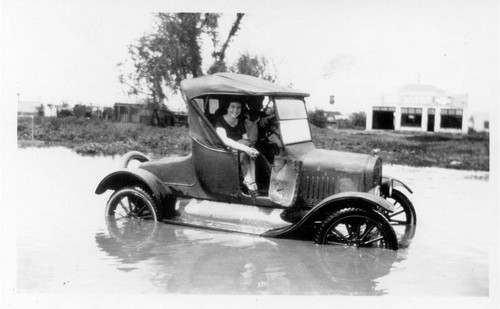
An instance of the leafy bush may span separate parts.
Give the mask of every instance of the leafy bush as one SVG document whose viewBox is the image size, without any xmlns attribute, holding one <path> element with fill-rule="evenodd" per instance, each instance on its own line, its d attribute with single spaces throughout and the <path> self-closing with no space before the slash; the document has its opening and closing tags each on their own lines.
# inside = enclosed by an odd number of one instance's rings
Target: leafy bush
<svg viewBox="0 0 500 309">
<path fill-rule="evenodd" d="M 60 118 L 69 117 L 73 116 L 73 114 L 71 110 L 67 109 L 63 109 L 63 110 L 57 112 L 57 117 Z"/>
<path fill-rule="evenodd" d="M 123 154 L 132 150 L 136 150 L 148 153 L 152 152 L 161 155 L 184 155 L 190 153 L 191 145 L 186 127 L 169 127 L 163 128 L 139 124 L 110 122 L 104 120 L 79 118 L 71 116 L 64 118 L 44 118 L 40 124 L 35 126 L 35 139 L 48 142 L 54 144 L 61 144 L 75 149 L 78 153 L 92 155 L 100 154 L 105 155 Z M 26 132 L 25 126 L 20 126 L 19 132 Z"/>
<path fill-rule="evenodd" d="M 327 120 L 325 115 L 325 111 L 321 109 L 316 109 L 316 110 L 308 112 L 308 119 L 310 123 L 317 127 L 321 128 L 325 128 L 326 126 Z"/>
<path fill-rule="evenodd" d="M 351 126 L 354 128 L 360 128 L 365 129 L 366 127 L 366 113 L 364 112 L 355 112 L 357 113 L 352 113 L 349 117 L 349 121 Z"/>
</svg>

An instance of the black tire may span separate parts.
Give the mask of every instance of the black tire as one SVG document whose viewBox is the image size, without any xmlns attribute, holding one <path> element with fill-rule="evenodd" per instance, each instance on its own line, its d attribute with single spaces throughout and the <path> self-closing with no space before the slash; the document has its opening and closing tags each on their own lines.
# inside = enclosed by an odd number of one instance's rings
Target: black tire
<svg viewBox="0 0 500 309">
<path fill-rule="evenodd" d="M 162 219 L 155 200 L 147 191 L 139 187 L 125 187 L 114 192 L 110 198 L 106 206 L 105 215 L 113 218 L 118 221 L 124 219 L 129 218 L 145 220 L 158 221 Z"/>
<path fill-rule="evenodd" d="M 398 250 L 398 243 L 396 235 L 392 227 L 386 218 L 377 212 L 358 208 L 344 208 L 335 212 L 326 218 L 316 232 L 315 243 L 325 245 L 336 245 L 360 247 L 369 247 L 382 248 Z"/>
<path fill-rule="evenodd" d="M 151 160 L 150 159 L 150 158 L 144 154 L 138 151 L 131 151 L 127 153 L 122 157 L 122 161 L 121 165 L 123 168 L 127 168 L 131 161 L 140 161 L 138 162 L 143 163 Z"/>
<path fill-rule="evenodd" d="M 393 204 L 395 210 L 394 212 L 382 211 L 395 230 L 400 248 L 404 248 L 409 247 L 416 231 L 417 218 L 415 209 L 411 201 L 407 198 L 405 194 L 398 190 L 394 189 L 391 197 L 385 197 L 389 203 Z"/>
<path fill-rule="evenodd" d="M 405 194 L 398 190 L 394 189 L 391 197 L 385 197 L 385 199 L 395 206 L 395 211 L 391 213 L 387 212 L 386 216 L 390 223 L 394 225 L 416 225 L 417 221 L 416 211 L 411 201 L 407 198 Z"/>
</svg>

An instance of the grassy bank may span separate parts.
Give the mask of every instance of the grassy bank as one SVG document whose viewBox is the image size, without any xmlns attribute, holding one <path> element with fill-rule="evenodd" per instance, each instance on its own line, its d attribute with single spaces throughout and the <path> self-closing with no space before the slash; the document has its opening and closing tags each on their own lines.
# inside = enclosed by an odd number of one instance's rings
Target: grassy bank
<svg viewBox="0 0 500 309">
<path fill-rule="evenodd" d="M 106 121 L 69 118 L 40 119 L 35 125 L 34 146 L 47 146 L 61 145 L 73 149 L 78 153 L 88 155 L 120 155 L 132 150 L 137 150 L 154 157 L 178 155 L 184 155 L 190 153 L 190 141 L 185 127 L 172 127 L 162 128 L 144 125 L 127 123 L 118 123 Z M 30 140 L 31 132 L 29 127 L 18 126 L 18 143 L 21 147 L 34 145 Z M 38 141 L 43 141 L 42 145 Z"/>
<path fill-rule="evenodd" d="M 432 134 L 420 133 L 372 132 L 352 130 L 331 130 L 312 127 L 313 138 L 315 145 L 319 148 L 362 153 L 371 153 L 380 156 L 385 163 L 418 166 L 429 166 L 484 171 L 489 170 L 489 136 L 485 134 Z M 31 128 L 19 123 L 18 130 L 19 146 L 41 146 L 62 145 L 73 149 L 79 153 L 89 155 L 101 154 L 106 155 L 123 154 L 132 150 L 137 150 L 145 153 L 153 157 L 159 157 L 177 155 L 187 155 L 190 151 L 190 141 L 186 127 L 171 127 L 163 128 L 134 124 L 107 122 L 103 121 L 68 118 L 58 119 L 42 119 L 35 123 L 35 142 L 28 141 L 31 137 Z"/>
<path fill-rule="evenodd" d="M 313 139 L 316 147 L 320 148 L 379 155 L 385 163 L 425 167 L 437 167 L 485 171 L 489 170 L 489 134 L 472 134 L 418 133 L 402 133 L 386 131 L 374 131 L 338 130 L 333 131 L 326 129 L 313 128 Z"/>
</svg>

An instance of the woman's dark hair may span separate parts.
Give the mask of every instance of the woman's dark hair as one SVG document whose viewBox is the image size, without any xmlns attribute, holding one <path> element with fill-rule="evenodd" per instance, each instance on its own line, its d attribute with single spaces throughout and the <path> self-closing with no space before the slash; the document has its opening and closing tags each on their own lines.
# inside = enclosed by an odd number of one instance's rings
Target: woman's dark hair
<svg viewBox="0 0 500 309">
<path fill-rule="evenodd" d="M 240 114 L 244 114 L 245 109 L 246 105 L 241 99 L 227 98 L 228 99 L 224 98 L 226 99 L 220 100 L 219 110 L 219 114 L 222 115 L 223 115 L 227 114 L 230 103 L 239 103 L 242 107 L 242 113 Z"/>
<path fill-rule="evenodd" d="M 234 102 L 242 104 L 242 111 L 240 117 L 242 117 L 250 111 L 248 110 L 260 110 L 262 107 L 262 103 L 265 97 L 257 97 L 235 96 L 221 96 L 216 98 L 220 101 L 219 108 L 217 112 L 219 115 L 223 115 L 227 114 L 227 110 L 230 103 Z"/>
</svg>

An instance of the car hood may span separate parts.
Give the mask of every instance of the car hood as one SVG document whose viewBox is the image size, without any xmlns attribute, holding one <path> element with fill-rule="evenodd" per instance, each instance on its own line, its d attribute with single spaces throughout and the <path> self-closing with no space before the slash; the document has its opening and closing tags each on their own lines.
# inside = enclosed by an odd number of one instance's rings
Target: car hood
<svg viewBox="0 0 500 309">
<path fill-rule="evenodd" d="M 377 157 L 372 155 L 363 154 L 321 149 L 314 149 L 307 153 L 303 158 L 303 163 L 304 169 L 327 172 L 332 170 L 337 171 L 356 173 L 362 172 L 365 168 L 367 163 L 377 159 Z"/>
<path fill-rule="evenodd" d="M 330 150 L 314 149 L 305 154 L 302 159 L 303 163 L 301 177 L 301 195 L 312 203 L 319 201 L 331 195 L 347 191 L 366 192 L 379 185 L 382 173 L 382 160 L 376 156 Z"/>
</svg>

